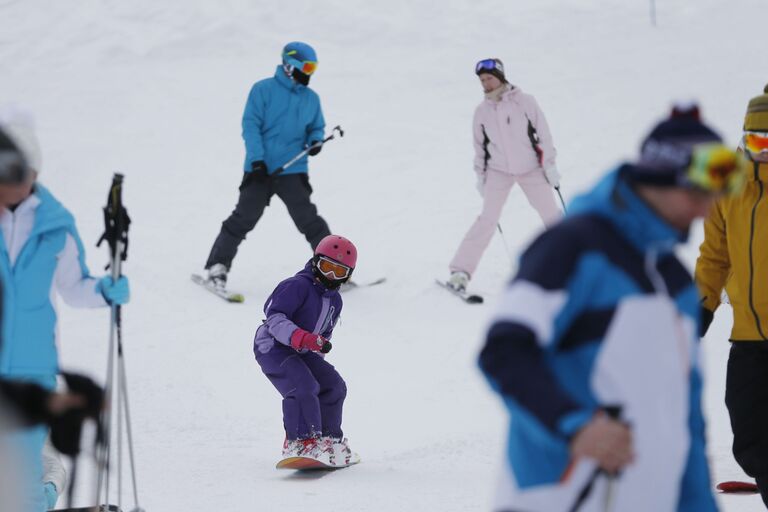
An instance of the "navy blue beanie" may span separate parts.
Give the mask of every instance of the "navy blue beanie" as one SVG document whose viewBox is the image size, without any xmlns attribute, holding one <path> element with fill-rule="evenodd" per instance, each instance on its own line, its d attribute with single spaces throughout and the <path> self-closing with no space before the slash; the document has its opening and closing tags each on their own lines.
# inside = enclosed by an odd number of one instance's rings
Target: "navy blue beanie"
<svg viewBox="0 0 768 512">
<path fill-rule="evenodd" d="M 699 144 L 713 142 L 722 142 L 722 138 L 710 128 L 701 122 L 699 108 L 695 105 L 675 106 L 669 117 L 655 126 L 642 144 L 638 161 L 624 166 L 623 171 L 628 179 L 633 182 L 659 186 L 677 186 L 684 183 L 684 173 L 691 163 L 693 147 Z"/>
</svg>

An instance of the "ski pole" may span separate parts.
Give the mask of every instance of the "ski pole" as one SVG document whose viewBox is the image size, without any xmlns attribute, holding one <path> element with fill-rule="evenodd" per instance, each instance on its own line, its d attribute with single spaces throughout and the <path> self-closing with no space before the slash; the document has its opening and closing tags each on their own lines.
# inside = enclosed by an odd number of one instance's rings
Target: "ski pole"
<svg viewBox="0 0 768 512">
<path fill-rule="evenodd" d="M 513 257 L 503 232 L 500 222 L 498 223 L 497 224 L 497 228 L 500 234 L 506 251 L 511 262 L 513 261 Z"/>
<path fill-rule="evenodd" d="M 567 211 L 563 197 L 561 193 L 559 185 L 555 187 L 554 186 L 555 192 L 556 191 L 559 198 L 562 206 L 563 208 L 563 213 L 567 213 Z"/>
<path fill-rule="evenodd" d="M 332 129 L 331 134 L 320 142 L 316 142 L 310 146 L 309 146 L 278 168 L 271 174 L 268 176 L 273 177 L 282 174 L 286 169 L 302 158 L 313 149 L 321 146 L 327 142 L 335 138 L 335 132 L 339 131 L 339 137 L 344 137 L 344 132 L 341 127 L 337 125 Z"/>
</svg>

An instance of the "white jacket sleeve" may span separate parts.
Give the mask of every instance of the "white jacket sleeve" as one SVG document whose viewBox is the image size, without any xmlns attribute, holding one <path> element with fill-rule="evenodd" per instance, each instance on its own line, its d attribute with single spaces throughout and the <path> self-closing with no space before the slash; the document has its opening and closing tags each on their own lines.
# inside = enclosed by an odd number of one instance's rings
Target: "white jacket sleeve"
<svg viewBox="0 0 768 512">
<path fill-rule="evenodd" d="M 71 306 L 84 308 L 95 307 L 103 307 L 109 305 L 96 287 L 98 280 L 90 276 L 84 263 L 84 255 L 80 246 L 72 235 L 68 234 L 64 248 L 59 254 L 55 277 L 56 288 L 66 303 Z"/>
<path fill-rule="evenodd" d="M 530 97 L 534 108 L 534 118 L 532 122 L 537 131 L 539 138 L 539 144 L 543 152 L 543 158 L 542 167 L 545 169 L 556 166 L 556 150 L 553 144 L 553 139 L 547 122 L 543 112 L 534 98 Z"/>
</svg>

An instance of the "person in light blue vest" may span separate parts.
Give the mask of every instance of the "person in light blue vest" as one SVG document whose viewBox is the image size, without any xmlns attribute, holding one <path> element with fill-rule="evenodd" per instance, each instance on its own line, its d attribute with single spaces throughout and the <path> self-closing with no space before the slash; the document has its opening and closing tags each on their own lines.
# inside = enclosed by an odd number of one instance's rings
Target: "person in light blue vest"
<svg viewBox="0 0 768 512">
<path fill-rule="evenodd" d="M 253 85 L 248 98 L 242 120 L 242 135 L 245 142 L 246 154 L 238 202 L 233 212 L 223 223 L 205 264 L 209 281 L 219 289 L 225 289 L 227 276 L 240 243 L 255 226 L 274 194 L 282 200 L 297 228 L 303 234 L 313 250 L 330 231 L 326 221 L 318 214 L 316 206 L 310 200 L 312 189 L 309 183 L 307 156 L 314 156 L 321 152 L 325 123 L 318 95 L 308 87 L 310 78 L 317 68 L 317 56 L 313 47 L 301 42 L 290 42 L 283 48 L 282 65 L 278 65 L 274 76 L 260 81 Z M 282 167 L 306 148 L 309 152 L 286 169 Z"/>
<path fill-rule="evenodd" d="M 3 285 L 3 318 L 0 342 L 0 378 L 12 381 L 32 382 L 50 390 L 55 389 L 58 370 L 57 331 L 57 315 L 54 290 L 70 305 L 76 307 L 106 307 L 112 304 L 125 304 L 129 298 L 128 279 L 122 276 L 116 283 L 109 275 L 99 279 L 91 276 L 85 263 L 85 252 L 72 215 L 37 178 L 41 168 L 41 154 L 31 114 L 19 108 L 7 107 L 0 110 L 0 126 L 23 153 L 32 172 L 24 185 L 15 189 L 15 196 L 8 200 L 9 207 L 0 207 L 0 279 Z M 42 480 L 42 451 L 47 432 L 46 427 L 34 427 L 10 434 L 11 440 L 24 453 L 24 512 L 40 512 L 47 509 Z"/>
</svg>

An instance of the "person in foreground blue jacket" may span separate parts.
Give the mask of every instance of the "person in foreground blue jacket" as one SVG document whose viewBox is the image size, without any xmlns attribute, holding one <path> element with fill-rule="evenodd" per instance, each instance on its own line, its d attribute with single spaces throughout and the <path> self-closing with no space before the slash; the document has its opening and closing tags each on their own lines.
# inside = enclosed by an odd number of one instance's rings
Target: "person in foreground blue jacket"
<svg viewBox="0 0 768 512">
<path fill-rule="evenodd" d="M 274 194 L 282 200 L 297 228 L 306 238 L 313 250 L 323 238 L 331 234 L 326 221 L 318 215 L 317 209 L 310 199 L 312 189 L 309 183 L 307 158 L 321 152 L 325 123 L 318 95 L 308 87 L 310 78 L 317 68 L 317 56 L 313 48 L 306 43 L 292 42 L 283 48 L 282 60 L 273 77 L 259 81 L 251 88 L 242 120 L 242 131 L 246 152 L 243 177 L 239 190 L 239 198 L 235 209 L 224 222 L 209 254 L 205 267 L 208 271 L 208 279 L 219 289 L 225 288 L 227 276 L 240 244 L 257 223 Z M 281 167 L 306 149 L 308 153 L 287 168 Z"/>
<path fill-rule="evenodd" d="M 509 436 L 495 510 L 533 512 L 619 510 L 623 512 L 708 512 L 716 510 L 705 452 L 705 427 L 701 407 L 702 380 L 698 351 L 699 296 L 690 274 L 674 254 L 675 246 L 686 241 L 691 221 L 705 215 L 718 196 L 739 191 L 747 170 L 742 156 L 722 144 L 720 137 L 700 121 L 697 106 L 676 107 L 669 118 L 658 124 L 643 142 L 638 162 L 622 164 L 603 178 L 593 190 L 573 202 L 565 219 L 540 235 L 522 254 L 518 273 L 508 285 L 489 330 L 478 362 L 494 390 L 500 394 L 510 414 Z"/>
</svg>

